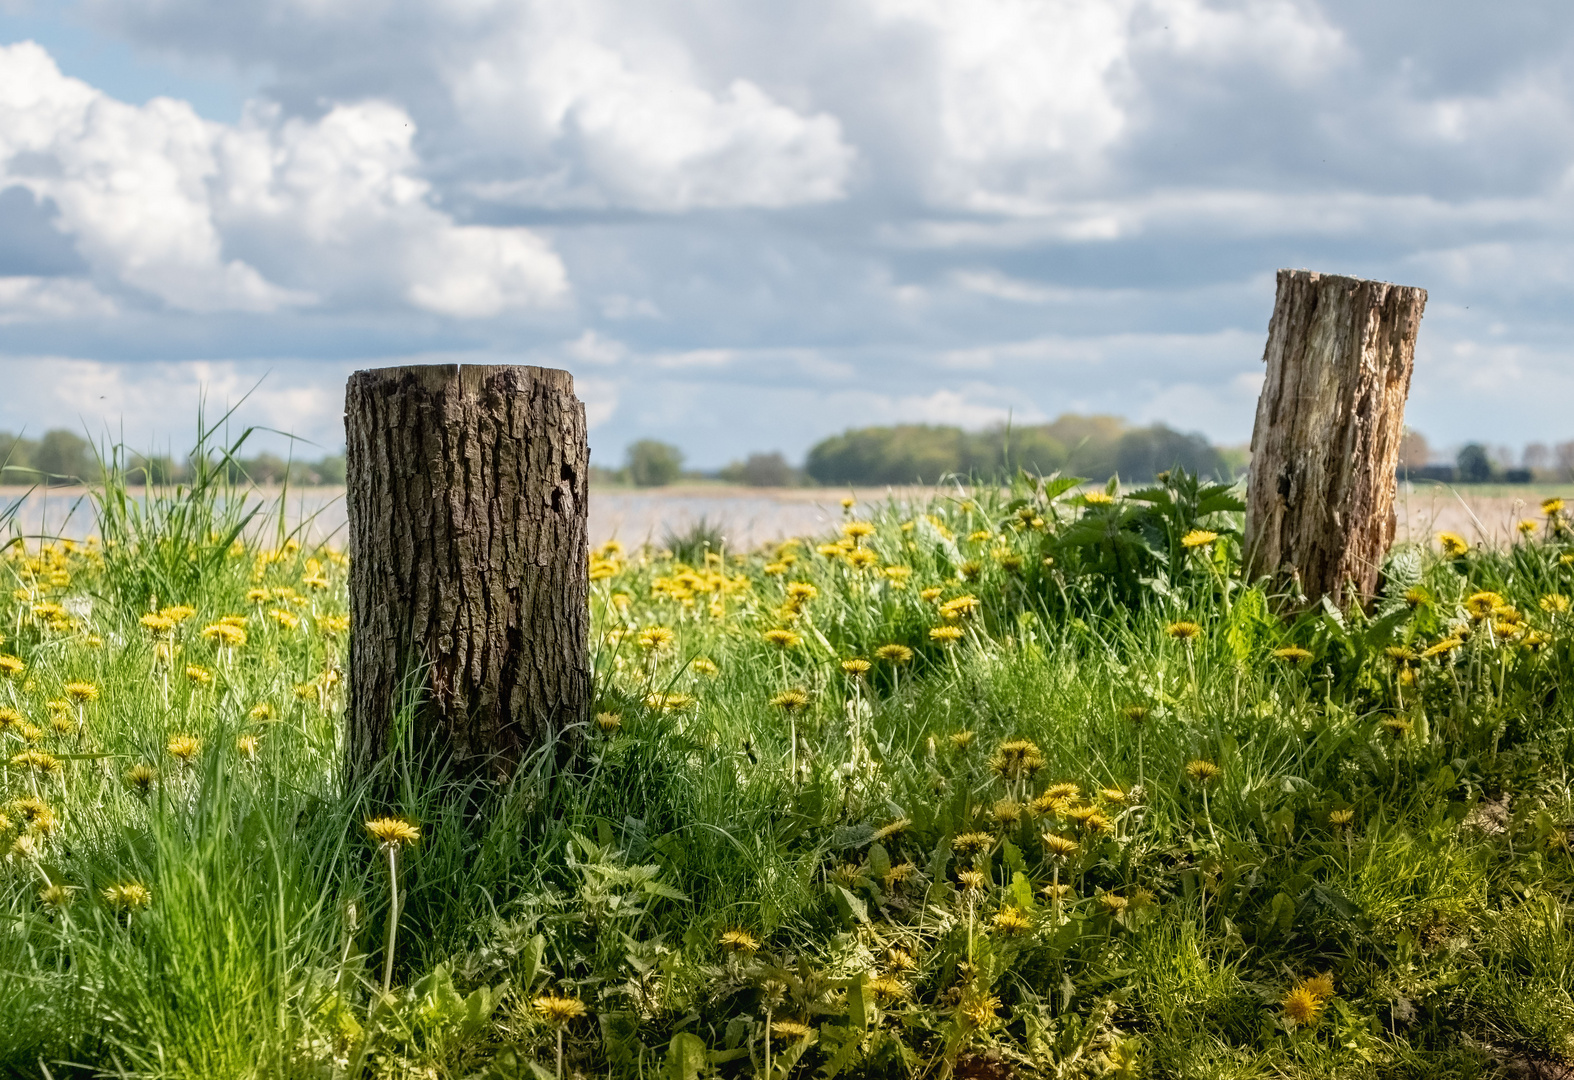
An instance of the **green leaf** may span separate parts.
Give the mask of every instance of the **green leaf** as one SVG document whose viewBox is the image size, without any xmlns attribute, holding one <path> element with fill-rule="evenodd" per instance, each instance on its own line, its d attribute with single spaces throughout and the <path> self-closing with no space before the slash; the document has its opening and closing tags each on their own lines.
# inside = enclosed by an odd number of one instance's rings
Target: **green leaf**
<svg viewBox="0 0 1574 1080">
<path fill-rule="evenodd" d="M 1019 871 L 1013 874 L 1010 890 L 1015 905 L 1024 912 L 1030 912 L 1034 910 L 1033 888 L 1032 883 L 1025 873 Z"/>
<path fill-rule="evenodd" d="M 521 974 L 521 985 L 523 993 L 529 993 L 542 974 L 541 965 L 546 943 L 544 935 L 539 933 L 530 940 L 522 951 L 519 959 Z"/>
<path fill-rule="evenodd" d="M 1295 913 L 1295 900 L 1285 892 L 1278 892 L 1273 898 L 1263 915 L 1261 922 L 1264 937 L 1281 937 L 1288 934 L 1293 924 Z"/>
<path fill-rule="evenodd" d="M 696 1034 L 681 1032 L 673 1036 L 669 1044 L 663 1068 L 665 1080 L 696 1080 L 707 1062 L 707 1049 L 705 1043 Z"/>
<path fill-rule="evenodd" d="M 869 1025 L 872 1011 L 867 998 L 864 975 L 861 974 L 847 981 L 847 1015 L 852 1026 L 857 1029 L 866 1029 Z"/>
<path fill-rule="evenodd" d="M 850 923 L 854 921 L 865 923 L 870 922 L 865 902 L 843 886 L 835 885 L 832 889 L 832 895 L 845 921 Z"/>
<path fill-rule="evenodd" d="M 677 889 L 654 880 L 644 881 L 642 887 L 647 894 L 654 896 L 680 901 L 685 901 L 689 899 L 686 894 Z"/>
</svg>

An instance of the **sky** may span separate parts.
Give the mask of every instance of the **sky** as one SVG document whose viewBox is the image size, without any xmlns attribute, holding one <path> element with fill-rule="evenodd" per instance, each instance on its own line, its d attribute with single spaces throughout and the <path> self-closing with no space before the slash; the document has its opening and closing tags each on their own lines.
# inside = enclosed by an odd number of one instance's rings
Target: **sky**
<svg viewBox="0 0 1574 1080">
<path fill-rule="evenodd" d="M 589 415 L 593 460 L 614 465 L 637 437 L 673 441 L 702 469 L 770 449 L 798 458 L 824 435 L 872 423 L 1033 423 L 1070 411 L 1110 413 L 1242 444 L 1250 437 L 1276 268 L 1298 266 L 1428 288 L 1407 421 L 1437 445 L 1574 440 L 1574 83 L 1574 4 L 1414 0 L 573 0 L 0 0 L 0 429 L 71 427 L 179 452 L 199 410 L 300 437 L 308 457 L 341 447 L 344 378 L 358 368 L 411 363 L 531 363 L 570 369 Z"/>
</svg>

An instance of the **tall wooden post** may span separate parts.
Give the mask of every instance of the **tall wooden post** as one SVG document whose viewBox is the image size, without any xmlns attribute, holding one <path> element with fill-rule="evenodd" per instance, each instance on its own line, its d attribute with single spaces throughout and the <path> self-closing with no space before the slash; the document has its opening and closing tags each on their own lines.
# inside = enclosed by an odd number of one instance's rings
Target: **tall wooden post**
<svg viewBox="0 0 1574 1080">
<path fill-rule="evenodd" d="M 417 700 L 408 737 L 417 753 L 466 771 L 505 776 L 529 749 L 587 712 L 592 688 L 588 656 L 588 452 L 584 409 L 565 371 L 522 366 L 448 365 L 370 369 L 351 375 L 346 395 L 347 471 L 351 617 L 348 774 L 358 780 L 388 752 L 395 710 Z"/>
<path fill-rule="evenodd" d="M 1246 551 L 1249 574 L 1295 580 L 1312 602 L 1326 595 L 1341 603 L 1351 587 L 1365 603 L 1375 594 L 1382 561 L 1395 533 L 1394 500 L 1398 454 L 1419 326 L 1427 296 L 1423 289 L 1300 270 L 1278 271 L 1277 294 L 1264 355 L 1267 370 L 1256 416 L 1247 494 Z"/>
</svg>

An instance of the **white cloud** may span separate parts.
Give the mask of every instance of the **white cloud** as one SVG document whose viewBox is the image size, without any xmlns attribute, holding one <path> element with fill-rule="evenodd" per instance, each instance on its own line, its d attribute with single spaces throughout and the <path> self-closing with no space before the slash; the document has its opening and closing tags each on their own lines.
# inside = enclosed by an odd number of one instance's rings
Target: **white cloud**
<svg viewBox="0 0 1574 1080">
<path fill-rule="evenodd" d="M 112 300 L 98 292 L 90 282 L 71 278 L 28 276 L 0 277 L 0 324 L 65 319 L 87 319 L 114 315 L 118 309 Z"/>
<path fill-rule="evenodd" d="M 0 186 L 20 185 L 58 208 L 58 228 L 72 238 L 99 283 L 133 289 L 175 310 L 266 312 L 285 307 L 358 300 L 407 301 L 440 314 L 472 319 L 561 301 L 568 289 L 564 267 L 543 239 L 523 229 L 461 226 L 433 206 L 412 149 L 413 125 L 402 109 L 378 101 L 336 106 L 318 121 L 279 121 L 277 111 L 258 107 L 236 127 L 205 121 L 187 104 L 159 97 L 140 107 L 116 101 L 78 80 L 65 77 L 42 47 L 26 42 L 0 48 Z"/>
</svg>

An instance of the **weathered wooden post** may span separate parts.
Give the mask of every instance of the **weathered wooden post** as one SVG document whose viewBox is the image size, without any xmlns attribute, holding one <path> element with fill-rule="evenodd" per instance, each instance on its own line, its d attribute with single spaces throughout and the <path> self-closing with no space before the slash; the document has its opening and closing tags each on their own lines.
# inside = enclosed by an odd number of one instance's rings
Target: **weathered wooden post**
<svg viewBox="0 0 1574 1080">
<path fill-rule="evenodd" d="M 447 364 L 358 371 L 348 381 L 345 409 L 351 608 L 348 775 L 357 781 L 388 752 L 394 711 L 418 694 L 410 738 L 417 754 L 448 762 L 465 772 L 505 776 L 531 747 L 587 712 L 591 691 L 588 644 L 587 440 L 585 414 L 568 372 L 534 367 Z"/>
<path fill-rule="evenodd" d="M 1249 575 L 1297 580 L 1309 600 L 1330 596 L 1341 603 L 1351 587 L 1364 603 L 1374 596 L 1382 561 L 1395 533 L 1394 499 L 1398 453 L 1419 325 L 1428 294 L 1423 289 L 1301 270 L 1281 269 L 1264 358 L 1267 370 L 1256 416 L 1247 494 L 1246 553 Z"/>
</svg>

